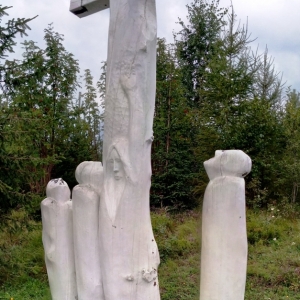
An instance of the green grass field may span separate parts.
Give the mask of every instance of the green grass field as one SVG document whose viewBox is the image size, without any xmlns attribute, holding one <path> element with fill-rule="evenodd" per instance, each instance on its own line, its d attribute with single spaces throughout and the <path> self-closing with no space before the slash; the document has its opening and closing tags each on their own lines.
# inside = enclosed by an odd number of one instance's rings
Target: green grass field
<svg viewBox="0 0 300 300">
<path fill-rule="evenodd" d="M 300 299 L 300 220 L 295 217 L 286 219 L 277 208 L 271 208 L 267 211 L 256 212 L 252 211 L 247 211 L 247 220 L 249 249 L 248 270 L 245 300 L 263 300 Z M 47 280 L 46 271 L 43 261 L 43 251 L 41 241 L 41 223 L 29 221 L 25 211 L 16 211 L 7 217 L 5 224 L 1 229 L 0 238 L 0 299 L 29 300 L 51 300 Z M 195 211 L 178 214 L 169 214 L 162 211 L 152 213 L 153 228 L 161 255 L 161 265 L 159 269 L 159 277 L 162 300 L 190 299 L 194 300 L 199 299 L 200 230 L 200 220 L 199 213 Z"/>
</svg>

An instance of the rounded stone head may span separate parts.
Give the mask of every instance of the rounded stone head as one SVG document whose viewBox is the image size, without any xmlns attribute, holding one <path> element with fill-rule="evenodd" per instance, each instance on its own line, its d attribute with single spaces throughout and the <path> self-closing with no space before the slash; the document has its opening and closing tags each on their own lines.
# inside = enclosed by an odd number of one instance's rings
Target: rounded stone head
<svg viewBox="0 0 300 300">
<path fill-rule="evenodd" d="M 75 177 L 78 183 L 84 185 L 89 185 L 93 187 L 96 191 L 100 190 L 103 182 L 103 170 L 102 163 L 100 162 L 89 161 L 85 161 L 83 162 L 77 166 L 75 173 Z"/>
<path fill-rule="evenodd" d="M 55 199 L 57 202 L 62 203 L 66 202 L 70 200 L 70 190 L 67 183 L 61 178 L 57 178 L 59 179 L 54 179 L 48 182 L 50 183 L 47 184 L 46 193 L 47 197 Z"/>
<path fill-rule="evenodd" d="M 210 180 L 211 180 L 217 177 L 223 176 L 227 176 L 244 177 L 251 172 L 252 162 L 249 156 L 240 150 L 217 150 L 214 157 L 204 162 L 204 166 Z"/>
</svg>

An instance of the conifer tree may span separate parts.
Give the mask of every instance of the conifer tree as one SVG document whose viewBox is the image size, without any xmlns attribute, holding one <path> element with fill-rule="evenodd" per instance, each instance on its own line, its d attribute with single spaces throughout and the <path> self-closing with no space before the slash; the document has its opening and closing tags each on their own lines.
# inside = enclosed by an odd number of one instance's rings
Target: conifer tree
<svg viewBox="0 0 300 300">
<path fill-rule="evenodd" d="M 4 16 L 8 16 L 8 11 L 11 7 L 0 5 L 0 197 L 1 199 L 0 210 L 6 210 L 15 200 L 20 198 L 20 194 L 19 191 L 14 189 L 14 184 L 19 181 L 15 178 L 16 171 L 18 167 L 18 162 L 11 160 L 7 153 L 5 145 L 6 139 L 5 131 L 8 127 L 10 122 L 8 110 L 8 102 L 5 96 L 6 92 L 10 89 L 11 86 L 7 84 L 6 79 L 7 75 L 14 71 L 6 65 L 6 59 L 9 54 L 13 52 L 15 47 L 17 44 L 16 39 L 17 35 L 26 36 L 28 31 L 30 28 L 28 23 L 35 18 L 25 18 L 9 19 L 6 24 L 2 24 Z"/>
<path fill-rule="evenodd" d="M 194 205 L 194 199 L 192 194 L 193 180 L 197 167 L 197 163 L 193 158 L 194 134 L 191 122 L 191 115 L 187 100 L 184 96 L 184 91 L 181 82 L 181 74 L 176 59 L 174 45 L 167 45 L 164 39 L 159 39 L 157 51 L 157 81 L 156 102 L 154 122 L 154 141 L 152 147 L 152 168 L 153 174 L 152 178 L 151 201 L 151 205 L 171 206 L 174 208 L 190 207 Z"/>
</svg>

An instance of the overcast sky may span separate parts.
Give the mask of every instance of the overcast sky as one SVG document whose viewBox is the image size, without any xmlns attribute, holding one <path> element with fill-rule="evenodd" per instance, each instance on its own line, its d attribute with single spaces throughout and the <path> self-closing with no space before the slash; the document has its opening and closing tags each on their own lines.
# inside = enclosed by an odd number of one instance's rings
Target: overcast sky
<svg viewBox="0 0 300 300">
<path fill-rule="evenodd" d="M 31 17 L 39 15 L 36 19 L 30 22 L 31 30 L 27 39 L 35 41 L 43 48 L 43 42 L 44 30 L 49 23 L 53 23 L 55 31 L 65 35 L 65 48 L 79 60 L 82 71 L 87 68 L 91 69 L 94 77 L 99 79 L 101 61 L 106 60 L 109 16 L 109 9 L 87 17 L 80 19 L 69 12 L 69 0 L 0 0 L 1 5 L 14 6 L 9 11 L 10 17 Z M 269 54 L 274 58 L 277 71 L 282 72 L 287 85 L 300 91 L 300 0 L 232 0 L 233 6 L 237 17 L 242 23 L 246 23 L 248 17 L 248 28 L 252 38 L 257 38 L 253 45 L 254 50 L 259 43 L 259 49 L 262 53 L 267 45 L 269 50 Z M 157 0 L 158 28 L 158 36 L 166 38 L 169 43 L 173 41 L 172 31 L 178 31 L 180 27 L 176 23 L 179 17 L 185 20 L 187 13 L 186 4 L 193 2 L 189 0 Z M 220 0 L 220 7 L 229 7 L 231 0 Z M 16 49 L 16 57 L 21 54 L 20 44 Z"/>
</svg>

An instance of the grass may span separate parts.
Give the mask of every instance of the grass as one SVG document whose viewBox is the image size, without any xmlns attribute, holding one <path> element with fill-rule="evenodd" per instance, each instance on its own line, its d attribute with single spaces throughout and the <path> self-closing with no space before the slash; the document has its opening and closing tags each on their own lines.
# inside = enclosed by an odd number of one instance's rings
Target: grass
<svg viewBox="0 0 300 300">
<path fill-rule="evenodd" d="M 51 298 L 50 290 L 49 290 L 47 282 L 32 278 L 24 282 L 20 285 L 10 285 L 10 284 L 2 286 L 2 291 L 0 291 L 0 299 L 8 299 L 8 300 L 12 298 L 15 300 L 24 299 L 24 300 L 31 299 L 50 300 Z"/>
<path fill-rule="evenodd" d="M 248 231 L 249 249 L 247 286 L 245 299 L 253 300 L 260 299 L 300 299 L 300 229 L 300 219 L 287 219 L 283 218 L 278 210 L 274 209 L 263 213 L 248 213 L 248 223 L 247 221 Z"/>
<path fill-rule="evenodd" d="M 44 255 L 41 240 L 41 223 L 30 220 L 25 210 L 16 210 L 2 219 L 0 230 L 0 299 L 51 299 L 49 293 L 46 292 L 48 288 L 46 270 L 44 264 Z"/>
<path fill-rule="evenodd" d="M 200 225 L 198 213 L 192 212 L 182 214 L 170 215 L 162 213 L 154 213 L 152 216 L 152 223 L 154 232 L 160 253 L 161 259 L 161 264 L 159 270 L 159 276 L 161 295 L 161 300 L 178 299 L 199 299 L 198 295 L 199 277 L 199 266 L 200 256 L 199 252 L 200 246 Z"/>
<path fill-rule="evenodd" d="M 267 300 L 300 299 L 300 220 L 296 218 L 287 218 L 277 209 L 272 207 L 267 211 L 256 212 L 252 211 L 247 211 L 247 222 L 249 249 L 248 270 L 245 300 Z M 43 251 L 41 243 L 41 223 L 32 221 L 28 221 L 28 217 L 24 211 L 18 210 L 6 217 L 5 225 L 0 232 L 0 299 L 29 300 L 51 300 L 48 286 L 45 267 L 43 261 Z M 168 214 L 161 211 L 152 213 L 153 228 L 161 255 L 161 265 L 159 269 L 159 277 L 162 300 L 180 299 L 193 300 L 199 299 L 200 223 L 199 213 L 195 211 L 178 214 Z"/>
</svg>

